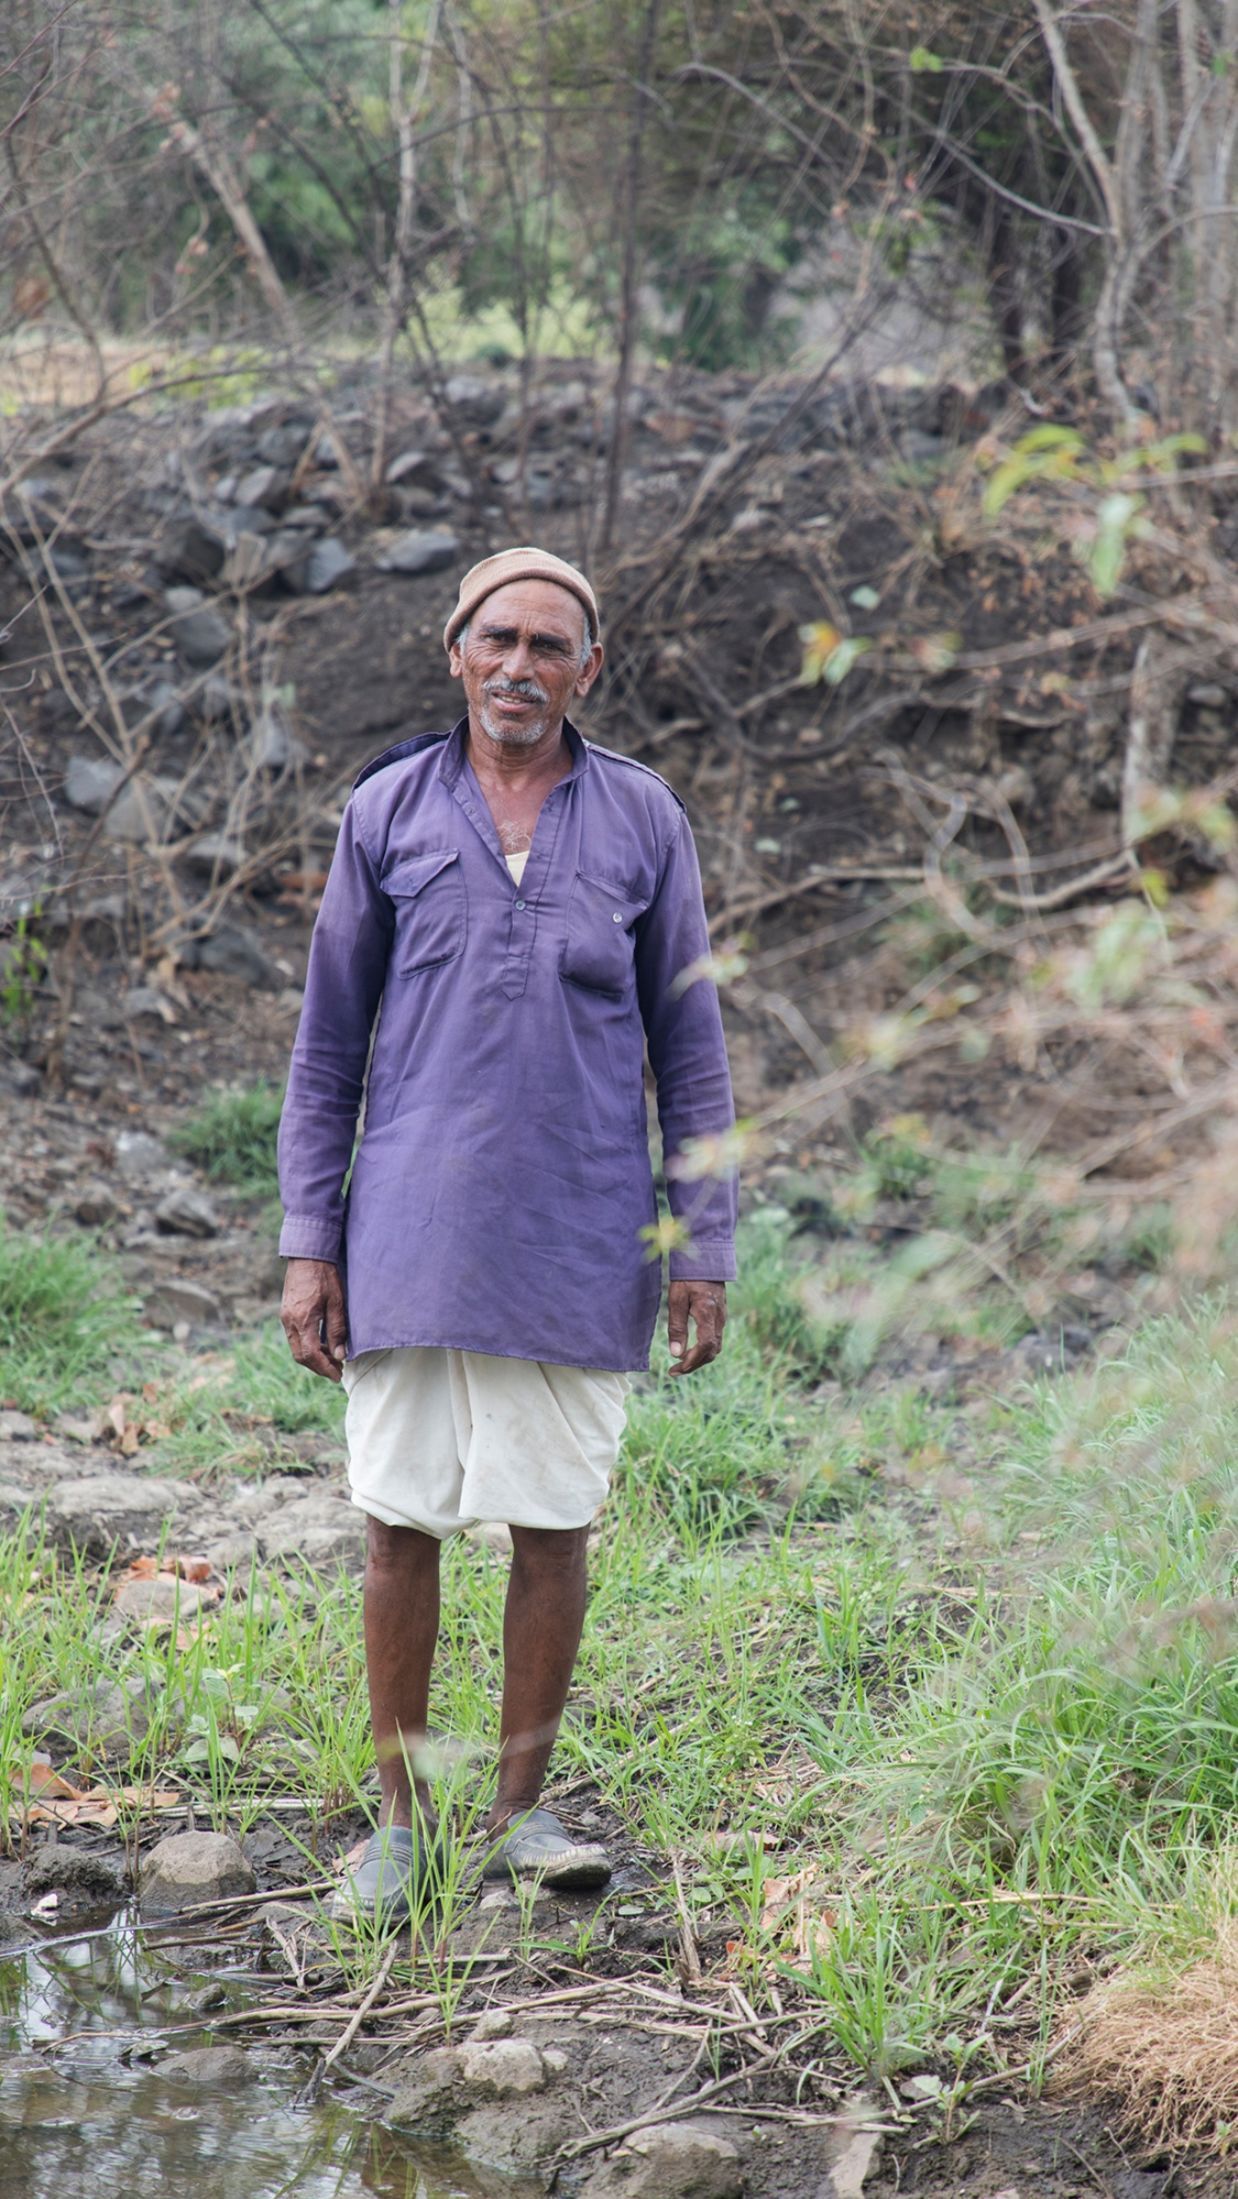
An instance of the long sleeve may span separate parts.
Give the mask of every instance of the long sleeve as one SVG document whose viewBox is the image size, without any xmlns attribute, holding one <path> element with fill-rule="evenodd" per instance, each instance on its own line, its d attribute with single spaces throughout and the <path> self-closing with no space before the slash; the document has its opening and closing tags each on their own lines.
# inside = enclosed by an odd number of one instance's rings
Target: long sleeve
<svg viewBox="0 0 1238 2199">
<path fill-rule="evenodd" d="M 345 812 L 311 944 L 303 1006 L 294 1047 L 278 1142 L 280 1190 L 285 1212 L 279 1248 L 283 1256 L 337 1260 L 340 1254 L 344 1210 L 343 1187 L 351 1157 L 362 1099 L 372 1029 L 383 991 L 392 929 L 391 903 L 378 886 L 375 868 L 361 833 L 354 801 Z"/>
<path fill-rule="evenodd" d="M 671 1211 L 688 1241 L 669 1255 L 671 1280 L 724 1280 L 734 1277 L 737 1188 L 734 1172 L 700 1176 L 675 1174 L 675 1163 L 692 1140 L 725 1137 L 735 1119 L 717 987 L 710 977 L 688 975 L 709 953 L 708 932 L 696 852 L 686 817 L 680 816 L 678 833 L 668 846 L 656 895 L 637 927 L 636 967 L 639 1001 L 656 1088 Z"/>
</svg>

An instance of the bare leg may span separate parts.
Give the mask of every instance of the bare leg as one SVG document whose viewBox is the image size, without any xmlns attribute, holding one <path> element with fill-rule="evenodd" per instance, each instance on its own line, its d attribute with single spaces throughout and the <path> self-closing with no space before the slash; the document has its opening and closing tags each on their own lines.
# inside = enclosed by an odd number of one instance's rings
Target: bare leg
<svg viewBox="0 0 1238 2199">
<path fill-rule="evenodd" d="M 498 1791 L 488 1828 L 495 1831 L 537 1804 L 564 1707 L 579 1645 L 585 1607 L 587 1528 L 556 1530 L 512 1526 L 513 1556 L 504 1615 L 504 1670 Z"/>
<path fill-rule="evenodd" d="M 439 1624 L 439 1542 L 417 1529 L 391 1526 L 370 1516 L 364 1588 L 364 1626 L 371 1715 L 381 1792 L 380 1823 L 411 1825 L 414 1784 L 409 1775 L 409 1760 L 426 1737 L 430 1677 Z M 430 1820 L 429 1789 L 419 1778 L 414 1785 L 422 1813 Z"/>
</svg>

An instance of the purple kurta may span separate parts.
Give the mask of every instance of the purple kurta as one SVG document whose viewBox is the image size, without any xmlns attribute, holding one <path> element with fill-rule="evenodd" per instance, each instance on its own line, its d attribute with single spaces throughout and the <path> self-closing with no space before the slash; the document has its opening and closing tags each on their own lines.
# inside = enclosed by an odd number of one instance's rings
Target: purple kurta
<svg viewBox="0 0 1238 2199">
<path fill-rule="evenodd" d="M 426 735 L 392 747 L 362 772 L 346 810 L 314 935 L 279 1139 L 284 1255 L 339 1261 L 346 1271 L 350 1355 L 382 1347 L 437 1346 L 618 1371 L 645 1367 L 660 1296 L 661 1270 L 641 1232 L 657 1219 L 642 1084 L 647 1041 L 666 1156 L 732 1125 L 732 1101 L 717 993 L 710 980 L 675 983 L 708 949 L 695 846 L 682 805 L 660 776 L 567 730 L 573 768 L 546 796 L 520 885 L 515 884 L 464 747 L 465 719 L 448 735 Z M 691 1238 L 669 1257 L 672 1278 L 724 1279 L 734 1276 L 735 1184 L 729 1176 L 669 1183 L 670 1207 Z M 364 1090 L 364 1129 L 344 1194 Z"/>
</svg>

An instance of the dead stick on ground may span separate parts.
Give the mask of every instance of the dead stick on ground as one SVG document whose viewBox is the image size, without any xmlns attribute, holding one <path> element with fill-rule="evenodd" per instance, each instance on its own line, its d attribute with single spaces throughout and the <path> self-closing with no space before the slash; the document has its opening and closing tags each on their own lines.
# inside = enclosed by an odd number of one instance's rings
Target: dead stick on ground
<svg viewBox="0 0 1238 2199">
<path fill-rule="evenodd" d="M 394 1964 L 399 1946 L 398 1938 L 393 1938 L 366 1993 L 333 2047 L 318 2063 L 298 2096 L 297 2105 L 311 2105 L 316 2099 L 326 2075 L 342 2053 L 352 2042 L 366 2017 L 384 1990 Z"/>
</svg>

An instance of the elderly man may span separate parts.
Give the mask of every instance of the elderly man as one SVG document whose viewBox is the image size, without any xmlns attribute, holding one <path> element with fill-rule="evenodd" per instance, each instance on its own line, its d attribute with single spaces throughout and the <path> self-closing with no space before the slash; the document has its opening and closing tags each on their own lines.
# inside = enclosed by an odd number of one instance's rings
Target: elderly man
<svg viewBox="0 0 1238 2199">
<path fill-rule="evenodd" d="M 596 596 L 580 571 L 543 550 L 519 546 L 483 560 L 465 575 L 444 638 L 468 711 L 449 734 L 423 734 L 392 747 L 363 770 L 347 806 L 315 931 L 280 1135 L 286 1335 L 300 1364 L 346 1387 L 350 1491 L 369 1519 L 364 1604 L 367 1673 L 381 1796 L 378 1829 L 344 1887 L 339 1909 L 406 1917 L 433 1869 L 436 1837 L 421 1756 L 438 1623 L 440 1541 L 480 1520 L 509 1524 L 513 1551 L 505 1611 L 500 1749 L 487 1870 L 571 1887 L 602 1882 L 609 1861 L 538 1804 L 578 1650 L 585 1603 L 587 1536 L 618 1454 L 628 1373 L 646 1366 L 661 1290 L 656 1201 L 648 1152 L 643 1074 L 645 1044 L 654 1073 L 672 1209 L 668 1330 L 673 1373 L 686 1376 L 718 1355 L 733 1262 L 734 1184 L 673 1165 L 691 1141 L 723 1134 L 734 1119 L 716 990 L 701 973 L 708 940 L 694 847 L 682 803 L 652 770 L 582 739 L 565 714 L 594 684 L 603 660 Z"/>
</svg>

